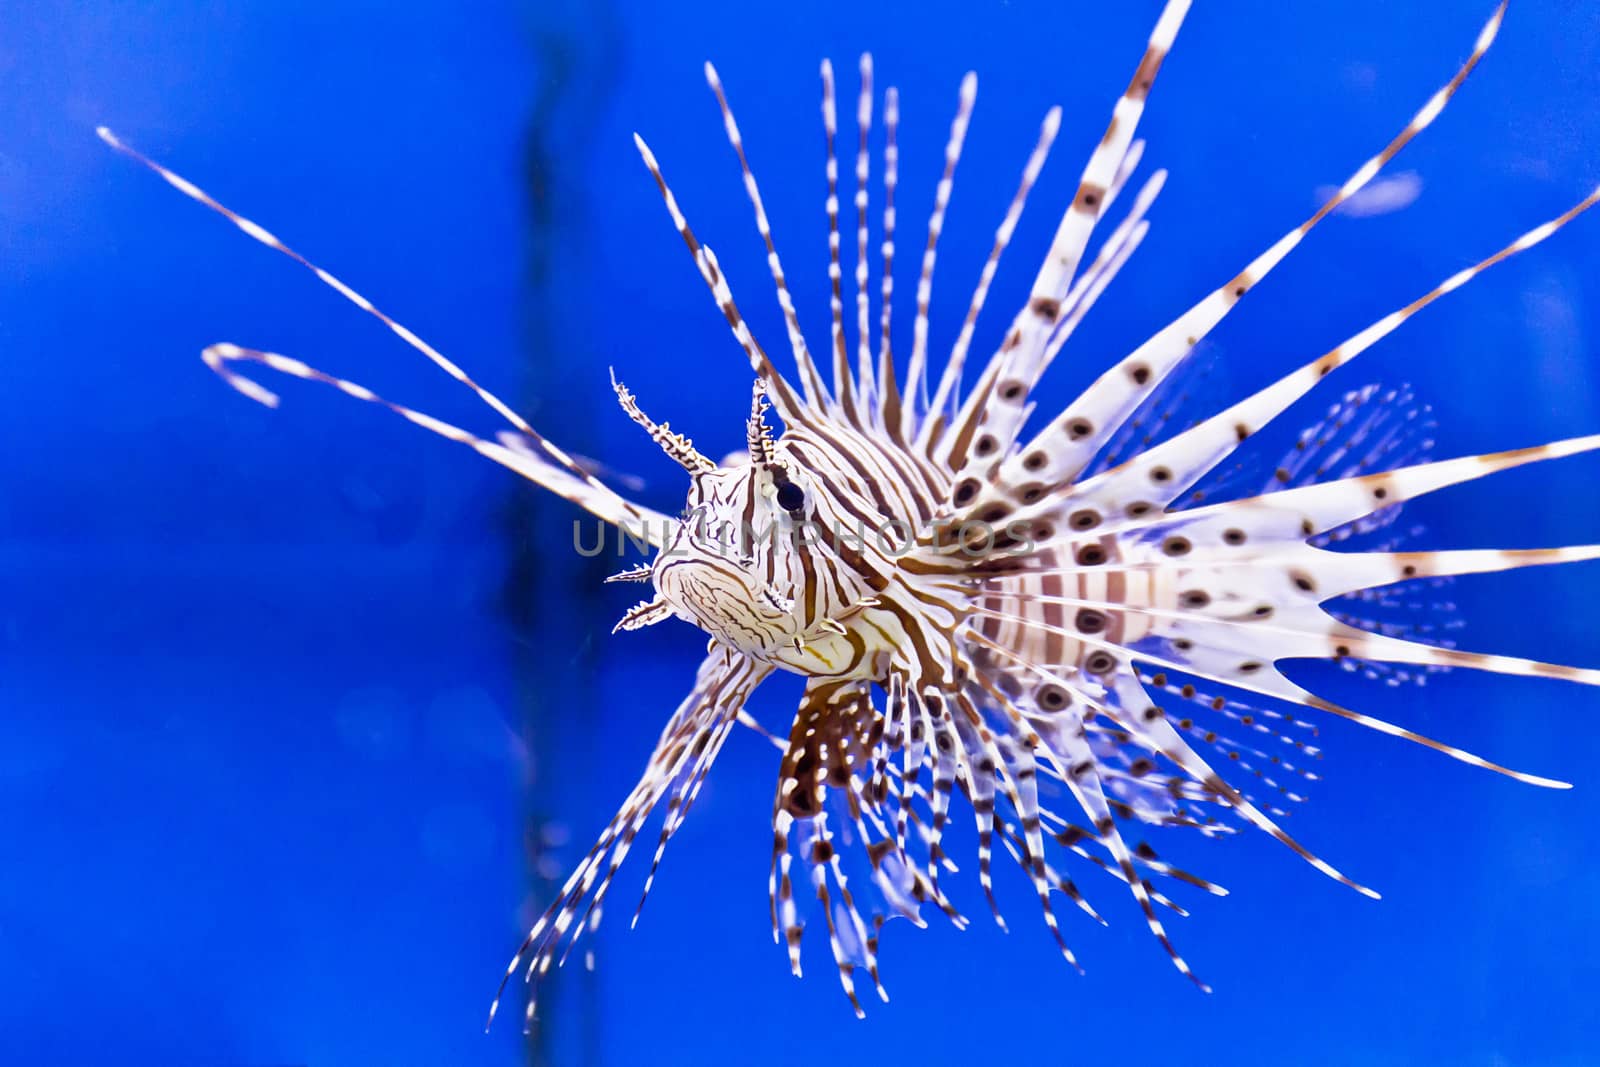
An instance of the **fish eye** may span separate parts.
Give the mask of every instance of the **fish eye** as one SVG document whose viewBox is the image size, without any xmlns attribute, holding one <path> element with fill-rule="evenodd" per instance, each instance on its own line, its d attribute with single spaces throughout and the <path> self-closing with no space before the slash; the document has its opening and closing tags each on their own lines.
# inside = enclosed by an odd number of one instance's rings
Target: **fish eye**
<svg viewBox="0 0 1600 1067">
<path fill-rule="evenodd" d="M 801 511 L 805 503 L 805 493 L 800 487 L 792 482 L 785 481 L 777 486 L 775 499 L 779 507 L 786 512 L 793 513 Z"/>
</svg>

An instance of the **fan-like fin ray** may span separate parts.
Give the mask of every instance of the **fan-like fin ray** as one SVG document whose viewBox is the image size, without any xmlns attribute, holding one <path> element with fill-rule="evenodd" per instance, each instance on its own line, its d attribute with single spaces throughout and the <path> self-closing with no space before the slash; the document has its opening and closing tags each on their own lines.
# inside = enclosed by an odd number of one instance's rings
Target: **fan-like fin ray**
<svg viewBox="0 0 1600 1067">
<path fill-rule="evenodd" d="M 1168 0 L 1147 42 L 1146 50 L 1126 90 L 1115 104 L 1107 131 L 1085 165 L 1074 199 L 1062 217 L 1045 260 L 1035 278 L 1026 306 L 1020 310 L 983 380 L 985 385 L 1003 382 L 999 388 L 974 390 L 983 397 L 983 429 L 1001 444 L 992 454 L 967 456 L 964 448 L 955 448 L 957 472 L 964 476 L 972 466 L 991 472 L 1006 455 L 1025 418 L 1030 393 L 1044 369 L 1049 339 L 1061 320 L 1064 302 L 1092 233 L 1120 183 L 1127 180 L 1129 170 L 1124 170 L 1137 127 L 1156 77 L 1190 7 L 1190 0 Z"/>
<path fill-rule="evenodd" d="M 933 452 L 947 468 L 961 472 L 963 480 L 978 480 L 972 472 L 991 465 L 994 457 L 1006 455 L 1011 447 L 1010 437 L 1028 418 L 1031 402 L 1008 423 L 989 425 L 988 419 L 997 385 L 1007 367 L 1001 355 L 992 359 L 946 429 L 943 424 L 943 412 L 936 412 L 924 430 L 924 439 L 933 443 Z M 1038 370 L 1041 375 L 1145 238 L 1150 224 L 1144 217 L 1163 187 L 1168 173 L 1157 170 L 1145 183 L 1126 217 L 1105 241 L 1087 271 L 1076 280 L 1059 307 L 1056 323 L 1045 342 Z M 1024 389 L 1023 381 L 1007 376 L 1003 390 L 1009 397 Z M 1113 186 L 1105 201 L 1108 208 L 1120 186 Z"/>
<path fill-rule="evenodd" d="M 789 384 L 778 372 L 751 333 L 735 302 L 729 286 L 710 247 L 699 242 L 689 225 L 653 153 L 641 136 L 634 133 L 635 146 L 656 183 L 672 221 L 724 316 L 740 347 L 745 352 L 751 369 L 768 383 L 769 393 L 786 425 L 807 425 L 807 412 L 800 397 L 796 396 Z"/>
<path fill-rule="evenodd" d="M 857 402 L 855 386 L 844 329 L 841 260 L 840 255 L 841 237 L 839 227 L 838 162 L 836 153 L 837 111 L 834 71 L 830 61 L 824 60 L 821 66 L 823 92 L 822 109 L 826 147 L 825 173 L 828 191 L 825 206 L 828 222 L 831 341 L 833 357 L 833 387 L 837 409 L 849 423 L 858 428 L 863 425 Z"/>
<path fill-rule="evenodd" d="M 1600 200 L 1600 187 L 1571 208 L 1524 234 L 1489 257 L 1448 277 L 1445 281 L 1401 309 L 1379 319 L 1327 353 L 1209 419 L 1098 478 L 1086 482 L 1073 494 L 1109 510 L 1138 499 L 1166 506 L 1236 448 L 1316 386 L 1328 374 L 1356 358 L 1436 299 L 1459 288 L 1500 261 L 1542 242 Z"/>
<path fill-rule="evenodd" d="M 930 406 L 930 413 L 942 414 L 955 397 L 975 328 L 1002 256 L 1008 246 L 1022 215 L 1029 195 L 1046 161 L 1060 126 L 1061 109 L 1055 106 L 1047 114 L 1042 124 L 1038 139 L 1026 163 L 1012 200 L 995 233 L 991 249 L 971 298 L 959 335 L 947 361 Z"/>
<path fill-rule="evenodd" d="M 899 102 L 897 89 L 892 86 L 885 91 L 884 110 L 884 205 L 882 219 L 882 269 L 880 289 L 880 338 L 878 358 L 878 382 L 882 397 L 879 415 L 886 430 L 896 442 L 903 441 L 902 398 L 896 376 L 891 336 L 896 217 L 895 197 L 898 184 L 899 149 L 898 144 Z"/>
<path fill-rule="evenodd" d="M 859 62 L 860 84 L 857 107 L 858 147 L 855 170 L 856 190 L 854 200 L 857 216 L 857 244 L 854 276 L 857 290 L 858 374 L 862 397 L 868 407 L 873 423 L 879 419 L 882 410 L 875 379 L 869 332 L 870 310 L 868 248 L 869 233 L 868 219 L 870 163 L 869 146 L 873 106 L 872 56 L 863 52 Z"/>
<path fill-rule="evenodd" d="M 1114 430 L 1196 344 L 1218 324 L 1251 288 L 1287 257 L 1314 226 L 1367 185 L 1391 159 L 1436 118 L 1493 43 L 1505 10 L 1502 2 L 1484 26 L 1469 57 L 1445 86 L 1435 93 L 1386 147 L 1361 166 L 1310 218 L 1296 226 L 1227 282 L 1157 333 L 1094 382 L 1085 392 L 1001 467 L 1002 480 L 1010 485 L 1032 480 L 1061 485 L 1075 477 Z"/>
<path fill-rule="evenodd" d="M 945 151 L 945 167 L 936 189 L 915 297 L 916 303 L 912 351 L 909 359 L 902 400 L 902 439 L 909 440 L 917 435 L 922 420 L 935 417 L 928 409 L 929 372 L 927 367 L 929 314 L 938 242 L 952 192 L 955 174 L 962 152 L 977 94 L 977 75 L 969 71 L 961 82 L 956 113 L 952 121 Z"/>
<path fill-rule="evenodd" d="M 723 119 L 726 136 L 738 159 L 747 195 L 751 202 L 758 231 L 766 247 L 769 269 L 772 275 L 789 340 L 809 404 L 820 409 L 830 402 L 829 394 L 807 346 L 772 234 L 770 223 L 756 180 L 746 157 L 742 136 L 718 75 L 713 65 L 707 61 L 704 74 L 715 96 Z"/>
</svg>

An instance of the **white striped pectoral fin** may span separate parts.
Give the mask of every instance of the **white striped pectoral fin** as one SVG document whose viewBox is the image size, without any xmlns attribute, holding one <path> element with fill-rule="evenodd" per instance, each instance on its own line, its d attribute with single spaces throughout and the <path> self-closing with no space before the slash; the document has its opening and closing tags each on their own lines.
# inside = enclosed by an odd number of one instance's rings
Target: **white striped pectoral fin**
<svg viewBox="0 0 1600 1067">
<path fill-rule="evenodd" d="M 1169 0 L 1150 36 L 1145 51 L 1131 81 L 1115 105 L 1110 125 L 1084 167 L 1074 201 L 1059 223 L 1048 254 L 1035 279 L 1030 296 L 1030 305 L 1037 301 L 1060 302 L 1066 294 L 1094 228 L 1110 200 L 1109 191 L 1132 169 L 1123 167 L 1153 83 L 1191 5 L 1189 0 Z M 1045 327 L 1051 325 L 1052 314 L 1040 322 Z M 1017 328 L 1028 329 L 1020 315 Z"/>
<path fill-rule="evenodd" d="M 603 520 L 643 536 L 658 547 L 675 524 L 663 514 L 635 505 L 577 467 L 568 455 L 541 437 L 510 434 L 517 447 L 484 439 L 461 428 L 405 406 L 388 401 L 362 385 L 327 374 L 290 357 L 222 342 L 206 348 L 201 356 L 208 366 L 236 390 L 256 401 L 275 407 L 279 397 L 232 366 L 241 362 L 253 362 L 298 379 L 328 385 L 353 398 L 383 408 L 428 431 L 465 446 L 579 506 Z"/>
<path fill-rule="evenodd" d="M 152 171 L 185 196 L 226 219 L 253 240 L 297 262 L 351 304 L 383 324 L 406 345 L 428 359 L 524 435 L 529 448 L 520 455 L 432 417 L 382 399 L 364 386 L 328 375 L 288 357 L 224 343 L 206 348 L 202 359 L 229 384 L 248 397 L 273 408 L 279 403 L 277 395 L 229 366 L 240 360 L 260 363 L 291 376 L 327 384 L 356 399 L 377 404 L 430 431 L 470 447 L 613 524 L 641 524 L 665 530 L 655 513 L 635 506 L 600 483 L 584 465 L 538 434 L 518 413 L 478 383 L 444 355 L 353 288 L 282 241 L 265 227 L 235 212 L 186 179 L 130 147 L 105 126 L 95 130 L 103 142 Z"/>
<path fill-rule="evenodd" d="M 1029 361 L 1042 357 L 1042 342 L 1058 319 L 1058 314 L 1096 224 L 1133 167 L 1124 164 L 1138 162 L 1133 139 L 1153 83 L 1190 7 L 1190 0 L 1169 0 L 1148 40 L 1147 47 L 1129 85 L 1114 106 L 1111 123 L 1083 169 L 1074 200 L 1060 220 L 1049 251 L 1034 280 L 1028 305 L 1018 316 L 1012 330 L 1024 338 L 1019 353 Z M 1036 377 L 1034 368 L 1022 367 L 1025 377 Z"/>
<path fill-rule="evenodd" d="M 1471 668 L 1509 675 L 1556 678 L 1600 686 L 1600 671 L 1503 656 L 1492 656 L 1433 646 L 1351 627 L 1329 616 L 1318 606 L 1320 601 L 1350 591 L 1352 576 L 1378 584 L 1396 580 L 1600 557 L 1600 546 L 1519 553 L 1477 552 L 1345 554 L 1303 547 L 1228 566 L 1178 571 L 1178 607 L 1166 610 L 1134 609 L 1152 618 L 1151 635 L 1131 649 L 1138 659 L 1252 692 L 1319 709 L 1379 731 L 1410 740 L 1467 763 L 1535 785 L 1565 789 L 1567 783 L 1506 768 L 1474 754 L 1395 725 L 1333 704 L 1292 683 L 1275 665 L 1285 659 L 1361 659 L 1392 663 Z"/>
</svg>

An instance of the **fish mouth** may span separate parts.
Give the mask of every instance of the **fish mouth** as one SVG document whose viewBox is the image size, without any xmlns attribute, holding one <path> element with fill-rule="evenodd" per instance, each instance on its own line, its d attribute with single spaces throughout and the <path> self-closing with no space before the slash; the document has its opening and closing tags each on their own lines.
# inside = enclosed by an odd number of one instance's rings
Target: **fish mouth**
<svg viewBox="0 0 1600 1067">
<path fill-rule="evenodd" d="M 765 654 L 789 640 L 788 633 L 792 626 L 790 615 L 773 602 L 764 587 L 753 586 L 747 574 L 730 559 L 698 554 L 678 556 L 658 564 L 653 577 L 657 592 L 681 614 L 718 639 L 751 654 Z"/>
</svg>

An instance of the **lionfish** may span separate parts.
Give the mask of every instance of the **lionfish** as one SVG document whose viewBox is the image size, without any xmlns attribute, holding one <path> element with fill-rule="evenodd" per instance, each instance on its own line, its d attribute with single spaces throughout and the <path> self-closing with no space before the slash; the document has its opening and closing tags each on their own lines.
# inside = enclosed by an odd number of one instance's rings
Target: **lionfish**
<svg viewBox="0 0 1600 1067">
<path fill-rule="evenodd" d="M 1338 541 L 1388 525 L 1403 502 L 1505 469 L 1600 448 L 1600 434 L 1484 455 L 1428 460 L 1425 417 L 1408 396 L 1357 390 L 1336 403 L 1263 487 L 1242 498 L 1206 503 L 1192 487 L 1333 371 L 1351 362 L 1425 307 L 1507 257 L 1537 245 L 1600 200 L 1600 190 L 1255 393 L 1164 438 L 1150 432 L 1195 347 L 1326 217 L 1354 198 L 1444 108 L 1492 45 L 1505 9 L 1496 8 L 1457 72 L 1310 216 L 1106 371 L 1042 427 L 1027 430 L 1035 384 L 1145 236 L 1165 172 L 1152 174 L 1090 258 L 1091 235 L 1124 195 L 1143 151 L 1135 129 L 1190 0 L 1168 0 L 1001 346 L 962 389 L 967 356 L 992 280 L 1059 128 L 1059 108 L 1046 115 L 942 370 L 930 365 L 928 320 L 936 251 L 977 90 L 974 74 L 962 81 L 921 258 L 911 352 L 903 362 L 891 348 L 898 106 L 896 89 L 884 92 L 880 305 L 875 352 L 869 312 L 869 136 L 876 102 L 871 56 L 861 57 L 855 168 L 855 347 L 847 343 L 834 70 L 821 64 L 832 314 L 827 356 L 814 355 L 802 330 L 743 139 L 716 70 L 704 67 L 763 242 L 797 375 L 785 378 L 747 326 L 714 251 L 694 233 L 645 140 L 634 138 L 673 224 L 757 378 L 742 452 L 716 463 L 612 382 L 623 409 L 691 477 L 685 511 L 670 517 L 633 502 L 604 484 L 595 465 L 559 448 L 434 348 L 337 278 L 101 127 L 100 136 L 261 243 L 292 258 L 468 388 L 511 426 L 490 440 L 283 355 L 220 343 L 202 358 L 235 389 L 269 406 L 278 398 L 235 368 L 245 362 L 332 387 L 472 449 L 646 542 L 658 555 L 607 580 L 654 586 L 616 627 L 630 631 L 677 616 L 710 635 L 692 689 L 669 719 L 640 779 L 506 968 L 543 977 L 599 919 L 614 877 L 653 811 L 665 808 L 644 893 L 735 724 L 762 729 L 745 708 L 757 686 L 778 669 L 805 677 L 803 692 L 783 749 L 773 810 L 769 890 L 773 931 L 799 975 L 803 924 L 796 882 L 816 896 L 840 982 L 859 1016 L 856 976 L 863 968 L 881 998 L 878 944 L 886 920 L 936 910 L 964 926 L 940 876 L 955 866 L 942 847 L 957 792 L 975 817 L 978 880 L 1000 923 L 990 875 L 996 841 L 1021 867 L 1066 961 L 1078 966 L 1053 910 L 1055 893 L 1103 923 L 1059 857 L 1071 852 L 1123 882 L 1176 969 L 1202 986 L 1170 940 L 1157 909 L 1185 913 L 1153 880 L 1172 879 L 1220 896 L 1225 889 L 1162 860 L 1130 827 L 1184 826 L 1209 836 L 1249 825 L 1271 835 L 1325 875 L 1376 898 L 1282 829 L 1280 804 L 1315 753 L 1295 713 L 1251 704 L 1260 697 L 1352 721 L 1536 786 L 1568 788 L 1317 697 L 1278 671 L 1279 660 L 1323 657 L 1376 673 L 1463 667 L 1600 684 L 1600 671 L 1463 651 L 1335 606 L 1391 604 L 1402 583 L 1600 557 L 1600 545 L 1530 550 L 1335 551 Z M 1231 781 L 1217 767 L 1239 767 L 1250 788 Z M 893 539 L 850 534 L 893 527 Z"/>
</svg>

